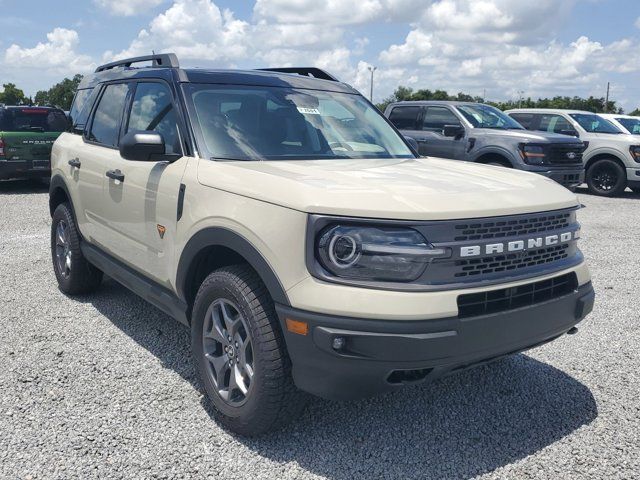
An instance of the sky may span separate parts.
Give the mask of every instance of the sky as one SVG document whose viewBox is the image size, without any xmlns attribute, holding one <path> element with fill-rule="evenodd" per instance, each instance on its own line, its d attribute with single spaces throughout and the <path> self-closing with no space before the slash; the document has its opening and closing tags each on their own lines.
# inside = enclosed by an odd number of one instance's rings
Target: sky
<svg viewBox="0 0 640 480">
<path fill-rule="evenodd" d="M 0 83 L 13 82 L 30 95 L 76 73 L 88 74 L 102 63 L 129 56 L 148 54 L 154 52 L 176 52 L 183 67 L 250 68 L 285 66 L 316 66 L 324 69 L 368 95 L 370 86 L 369 66 L 377 67 L 374 76 L 374 102 L 379 102 L 401 85 L 417 89 L 442 89 L 454 94 L 460 91 L 498 101 L 528 97 L 605 95 L 607 82 L 611 83 L 610 97 L 628 111 L 640 107 L 640 0 L 223 0 L 0 0 Z"/>
</svg>

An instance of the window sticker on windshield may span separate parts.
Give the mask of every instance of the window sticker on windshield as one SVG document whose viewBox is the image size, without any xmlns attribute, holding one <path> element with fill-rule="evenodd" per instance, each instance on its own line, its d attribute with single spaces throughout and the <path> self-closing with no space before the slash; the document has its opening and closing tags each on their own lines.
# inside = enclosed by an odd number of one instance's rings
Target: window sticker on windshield
<svg viewBox="0 0 640 480">
<path fill-rule="evenodd" d="M 297 107 L 297 109 L 300 113 L 305 114 L 307 114 L 320 115 L 320 111 L 316 108 L 302 107 Z"/>
</svg>

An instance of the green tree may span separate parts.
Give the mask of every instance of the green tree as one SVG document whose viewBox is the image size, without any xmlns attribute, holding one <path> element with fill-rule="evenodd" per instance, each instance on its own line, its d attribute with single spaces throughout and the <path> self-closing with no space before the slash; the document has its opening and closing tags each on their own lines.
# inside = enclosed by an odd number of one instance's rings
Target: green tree
<svg viewBox="0 0 640 480">
<path fill-rule="evenodd" d="M 41 90 L 36 93 L 36 94 L 34 98 L 34 104 L 40 106 L 45 106 L 49 104 L 49 100 L 48 91 Z"/>
<path fill-rule="evenodd" d="M 629 113 L 629 115 L 634 116 L 640 116 L 640 108 L 636 108 L 636 109 Z"/>
<path fill-rule="evenodd" d="M 8 84 L 3 84 L 3 90 L 0 94 L 0 103 L 8 105 L 20 105 L 27 104 L 28 100 L 22 90 L 17 88 L 15 84 L 11 83 L 6 83 Z"/>
<path fill-rule="evenodd" d="M 48 104 L 56 106 L 64 110 L 69 110 L 74 96 L 79 84 L 84 76 L 77 74 L 72 79 L 66 78 L 49 89 L 47 93 L 47 99 Z"/>
</svg>

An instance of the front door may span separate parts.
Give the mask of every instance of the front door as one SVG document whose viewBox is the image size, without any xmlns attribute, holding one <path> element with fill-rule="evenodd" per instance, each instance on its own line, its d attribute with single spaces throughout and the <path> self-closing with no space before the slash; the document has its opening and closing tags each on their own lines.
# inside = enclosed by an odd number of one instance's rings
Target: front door
<svg viewBox="0 0 640 480">
<path fill-rule="evenodd" d="M 108 249 L 115 256 L 136 269 L 144 272 L 158 282 L 168 285 L 171 267 L 177 220 L 177 205 L 181 181 L 188 158 L 183 156 L 172 163 L 165 161 L 135 161 L 123 159 L 116 150 L 109 162 L 108 170 L 111 176 L 105 171 L 103 196 L 104 210 L 110 231 Z M 166 83 L 158 81 L 144 81 L 131 86 L 132 100 L 124 116 L 122 135 L 132 131 L 152 131 L 162 134 L 167 154 L 182 154 L 181 138 L 178 127 L 175 104 L 171 90 Z"/>
<path fill-rule="evenodd" d="M 457 137 L 448 137 L 444 136 L 443 131 L 445 125 L 450 125 L 461 126 L 461 122 L 453 112 L 446 106 L 427 106 L 423 115 L 422 126 L 422 142 L 419 142 L 423 150 L 422 154 L 436 157 L 452 159 L 460 159 L 464 153 L 464 146 L 465 142 L 463 134 Z"/>
</svg>

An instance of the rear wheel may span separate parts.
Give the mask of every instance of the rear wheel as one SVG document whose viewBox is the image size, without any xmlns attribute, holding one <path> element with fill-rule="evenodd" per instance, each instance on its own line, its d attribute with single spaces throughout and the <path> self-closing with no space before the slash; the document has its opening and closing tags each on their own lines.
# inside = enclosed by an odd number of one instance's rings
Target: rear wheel
<svg viewBox="0 0 640 480">
<path fill-rule="evenodd" d="M 633 192 L 637 194 L 640 194 L 640 187 L 630 187 Z"/>
<path fill-rule="evenodd" d="M 251 436 L 258 435 L 278 428 L 296 417 L 305 406 L 304 395 L 294 386 L 291 374 L 291 365 L 280 328 L 272 299 L 256 273 L 249 266 L 237 265 L 222 268 L 213 272 L 202 283 L 195 300 L 192 321 L 192 345 L 195 362 L 206 392 L 212 402 L 217 420 L 231 430 L 242 435 Z"/>
<path fill-rule="evenodd" d="M 98 288 L 102 280 L 103 273 L 86 260 L 80 248 L 80 235 L 77 229 L 70 207 L 68 203 L 62 203 L 55 209 L 52 220 L 51 235 L 51 251 L 54 270 L 59 287 L 62 292 L 72 295 L 93 292 Z"/>
<path fill-rule="evenodd" d="M 612 159 L 603 159 L 597 161 L 590 166 L 586 173 L 586 182 L 590 192 L 597 195 L 610 197 L 619 195 L 625 190 L 626 184 L 626 176 L 625 171 L 621 165 L 616 161 Z"/>
</svg>

